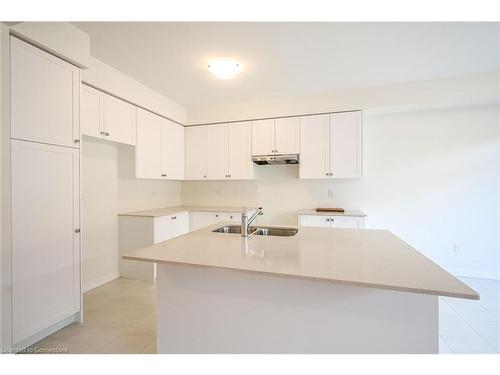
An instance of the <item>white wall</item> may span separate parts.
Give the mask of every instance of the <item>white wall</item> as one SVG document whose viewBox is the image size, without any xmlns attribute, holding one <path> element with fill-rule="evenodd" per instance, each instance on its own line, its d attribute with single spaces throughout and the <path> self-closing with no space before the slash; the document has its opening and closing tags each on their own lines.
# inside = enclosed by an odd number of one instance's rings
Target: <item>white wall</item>
<svg viewBox="0 0 500 375">
<path fill-rule="evenodd" d="M 365 211 L 368 215 L 367 227 L 389 229 L 429 257 L 458 275 L 500 278 L 500 134 L 499 107 L 495 105 L 477 106 L 365 115 L 363 127 L 364 177 L 359 180 L 298 180 L 298 166 L 256 166 L 256 181 L 206 182 L 182 181 L 182 204 L 210 205 L 263 205 L 265 213 L 260 223 L 296 225 L 296 209 L 323 206 L 337 206 Z M 335 193 L 333 200 L 328 198 L 329 188 Z M 453 254 L 454 243 L 459 246 L 458 253 Z"/>
<path fill-rule="evenodd" d="M 83 137 L 82 150 L 82 194 L 83 202 L 82 213 L 83 223 L 82 227 L 83 281 L 84 292 L 119 276 L 118 259 L 118 213 L 135 210 L 176 205 L 180 205 L 180 182 L 173 181 L 138 180 L 119 177 L 118 171 L 119 161 L 119 147 L 127 147 L 108 142 L 97 140 L 87 137 Z"/>
<path fill-rule="evenodd" d="M 185 125 L 186 119 L 186 109 L 182 106 L 165 97 L 128 76 L 96 59 L 91 57 L 90 68 L 82 71 L 82 81 L 130 102 L 144 108 Z"/>
<path fill-rule="evenodd" d="M 487 74 L 475 75 L 383 86 L 355 88 L 295 97 L 288 97 L 262 98 L 257 95 L 252 101 L 232 101 L 230 97 L 223 105 L 202 106 L 194 108 L 188 108 L 188 124 L 193 124 L 244 120 L 261 118 L 363 109 L 365 111 L 390 111 L 388 112 L 416 110 L 497 102 L 500 102 L 500 71 Z"/>
</svg>

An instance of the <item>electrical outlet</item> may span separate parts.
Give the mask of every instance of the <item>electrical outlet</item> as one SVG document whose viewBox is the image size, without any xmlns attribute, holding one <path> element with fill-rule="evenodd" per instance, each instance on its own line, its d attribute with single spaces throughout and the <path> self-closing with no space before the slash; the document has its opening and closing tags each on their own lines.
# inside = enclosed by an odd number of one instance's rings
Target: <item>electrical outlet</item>
<svg viewBox="0 0 500 375">
<path fill-rule="evenodd" d="M 453 246 L 453 255 L 458 255 L 460 252 L 460 245 L 456 243 L 454 243 Z"/>
<path fill-rule="evenodd" d="M 328 192 L 328 197 L 329 199 L 333 199 L 333 190 L 329 189 Z"/>
</svg>

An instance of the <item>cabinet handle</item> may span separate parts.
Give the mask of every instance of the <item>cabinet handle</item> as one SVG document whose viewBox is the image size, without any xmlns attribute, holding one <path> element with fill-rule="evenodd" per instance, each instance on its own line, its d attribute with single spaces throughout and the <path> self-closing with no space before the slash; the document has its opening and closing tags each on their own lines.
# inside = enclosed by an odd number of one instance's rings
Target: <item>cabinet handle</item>
<svg viewBox="0 0 500 375">
<path fill-rule="evenodd" d="M 220 216 L 217 214 L 214 216 L 217 218 Z"/>
<path fill-rule="evenodd" d="M 231 178 L 231 175 L 229 173 L 228 177 Z"/>
<path fill-rule="evenodd" d="M 74 143 L 77 144 L 81 143 L 80 142 L 80 140 L 78 139 L 74 139 Z"/>
<path fill-rule="evenodd" d="M 80 229 L 79 228 L 75 229 L 74 233 L 75 232 L 76 233 L 80 233 Z"/>
<path fill-rule="evenodd" d="M 174 220 L 178 217 L 174 216 L 170 218 L 172 219 L 173 220 Z"/>
<path fill-rule="evenodd" d="M 102 135 L 105 135 L 105 132 L 104 131 L 100 131 L 101 136 Z"/>
<path fill-rule="evenodd" d="M 164 177 L 168 176 L 165 174 L 160 175 L 163 177 Z"/>
<path fill-rule="evenodd" d="M 206 178 L 208 176 L 204 175 L 203 174 L 203 178 Z"/>
<path fill-rule="evenodd" d="M 109 136 L 109 132 L 105 132 L 105 136 Z"/>
</svg>

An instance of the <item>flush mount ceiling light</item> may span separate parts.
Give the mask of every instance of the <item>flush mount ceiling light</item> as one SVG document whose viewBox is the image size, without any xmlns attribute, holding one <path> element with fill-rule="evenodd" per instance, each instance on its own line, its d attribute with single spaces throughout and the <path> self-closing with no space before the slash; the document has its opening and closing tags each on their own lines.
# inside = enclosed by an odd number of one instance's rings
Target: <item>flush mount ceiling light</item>
<svg viewBox="0 0 500 375">
<path fill-rule="evenodd" d="M 241 72 L 242 68 L 241 64 L 233 59 L 229 58 L 213 58 L 208 61 L 208 70 L 215 76 L 220 79 L 229 79 L 233 78 Z"/>
</svg>

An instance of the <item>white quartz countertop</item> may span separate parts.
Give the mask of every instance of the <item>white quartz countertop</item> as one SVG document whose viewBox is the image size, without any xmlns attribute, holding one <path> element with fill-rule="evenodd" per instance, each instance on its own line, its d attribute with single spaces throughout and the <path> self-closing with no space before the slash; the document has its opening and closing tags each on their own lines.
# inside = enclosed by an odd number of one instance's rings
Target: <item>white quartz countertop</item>
<svg viewBox="0 0 500 375">
<path fill-rule="evenodd" d="M 185 211 L 192 212 L 220 212 L 237 213 L 241 213 L 245 211 L 245 207 L 233 207 L 211 206 L 172 206 L 170 207 L 166 207 L 147 210 L 122 213 L 120 213 L 119 216 L 130 216 L 153 217 L 159 217 L 174 214 Z M 256 209 L 255 207 L 246 207 L 246 211 L 252 211 Z"/>
<path fill-rule="evenodd" d="M 363 217 L 367 216 L 365 213 L 359 210 L 347 210 L 344 212 L 334 212 L 316 211 L 316 209 L 302 209 L 298 211 L 298 215 L 308 215 L 329 216 L 350 216 Z"/>
<path fill-rule="evenodd" d="M 247 272 L 337 283 L 359 286 L 435 295 L 474 299 L 478 299 L 479 295 L 459 280 L 387 230 L 382 230 L 300 227 L 298 233 L 292 237 L 260 236 L 251 235 L 246 239 L 237 234 L 214 233 L 213 230 L 225 224 L 219 223 L 154 245 L 133 251 L 123 257 L 126 259 L 149 262 L 211 267 Z"/>
</svg>

